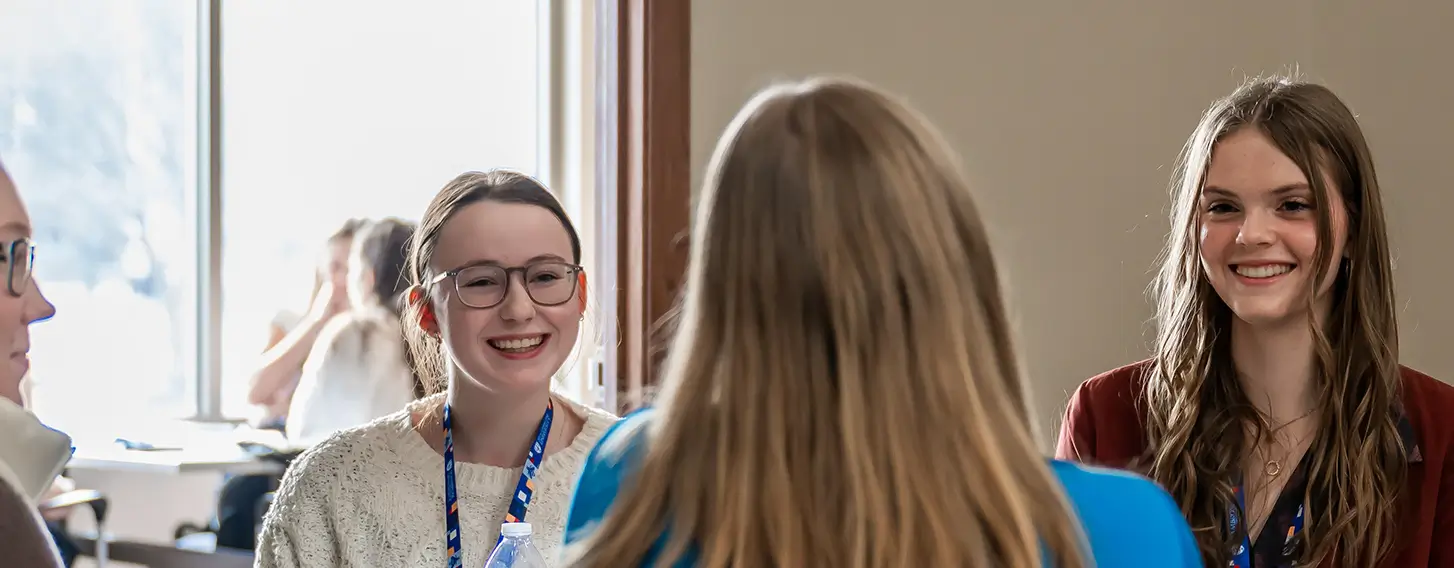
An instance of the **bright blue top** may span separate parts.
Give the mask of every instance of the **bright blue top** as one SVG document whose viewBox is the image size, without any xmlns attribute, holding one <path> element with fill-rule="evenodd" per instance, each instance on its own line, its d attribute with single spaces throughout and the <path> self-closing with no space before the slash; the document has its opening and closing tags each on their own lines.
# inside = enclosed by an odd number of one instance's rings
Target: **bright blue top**
<svg viewBox="0 0 1454 568">
<path fill-rule="evenodd" d="M 1170 496 L 1151 481 L 1133 474 L 1050 460 L 1050 467 L 1061 483 L 1084 527 L 1096 568 L 1202 568 L 1201 558 L 1186 521 Z M 628 441 L 619 437 L 643 432 L 642 423 L 651 416 L 648 410 L 635 413 L 612 426 L 588 456 L 572 500 L 566 527 L 566 545 L 581 540 L 605 515 L 623 482 L 640 459 L 643 439 L 638 434 Z M 677 564 L 682 568 L 688 568 L 693 564 L 689 558 Z M 602 446 L 614 449 L 603 457 Z"/>
</svg>

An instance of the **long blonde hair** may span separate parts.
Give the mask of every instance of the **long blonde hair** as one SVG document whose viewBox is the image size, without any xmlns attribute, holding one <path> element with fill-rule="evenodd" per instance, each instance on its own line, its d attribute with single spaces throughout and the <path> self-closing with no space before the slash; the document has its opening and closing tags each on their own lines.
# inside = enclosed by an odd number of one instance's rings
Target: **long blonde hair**
<svg viewBox="0 0 1454 568">
<path fill-rule="evenodd" d="M 697 208 L 685 296 L 664 369 L 664 383 L 641 462 L 602 522 L 573 553 L 575 566 L 616 567 L 640 564 L 664 530 L 670 537 L 659 560 L 665 565 L 691 550 L 705 567 L 820 566 L 1041 566 L 1042 549 L 1057 567 L 1083 567 L 1084 540 L 1064 493 L 1036 446 L 991 248 L 970 191 L 954 156 L 925 120 L 901 103 L 870 87 L 848 80 L 818 79 L 765 89 L 742 110 L 719 142 Z"/>
<path fill-rule="evenodd" d="M 1155 288 L 1158 304 L 1158 341 L 1146 388 L 1148 475 L 1172 493 L 1187 516 L 1208 566 L 1226 566 L 1233 546 L 1245 536 L 1245 522 L 1235 533 L 1228 528 L 1228 512 L 1237 505 L 1232 490 L 1250 443 L 1243 430 L 1250 426 L 1256 439 L 1268 429 L 1238 384 L 1230 353 L 1232 311 L 1214 291 L 1201 266 L 1198 236 L 1202 185 L 1217 141 L 1244 128 L 1257 128 L 1299 167 L 1313 189 L 1319 239 L 1311 287 L 1334 276 L 1331 313 L 1321 325 L 1309 318 L 1316 349 L 1319 430 L 1309 449 L 1308 494 L 1313 506 L 1300 542 L 1299 565 L 1314 566 L 1336 552 L 1348 568 L 1374 566 L 1394 545 L 1394 504 L 1406 472 L 1406 455 L 1397 428 L 1401 384 L 1392 266 L 1378 182 L 1370 151 L 1353 113 L 1328 89 L 1319 85 L 1275 77 L 1252 80 L 1210 107 L 1186 145 L 1172 190 L 1171 231 Z M 1339 191 L 1349 216 L 1348 256 L 1333 273 L 1331 195 Z"/>
</svg>

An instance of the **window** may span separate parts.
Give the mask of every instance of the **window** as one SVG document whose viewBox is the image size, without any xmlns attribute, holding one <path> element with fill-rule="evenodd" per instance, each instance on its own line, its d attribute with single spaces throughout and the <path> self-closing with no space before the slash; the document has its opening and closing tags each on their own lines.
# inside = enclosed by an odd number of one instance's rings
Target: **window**
<svg viewBox="0 0 1454 568">
<path fill-rule="evenodd" d="M 73 4 L 41 0 L 11 0 L 0 23 L 0 158 L 17 182 L 37 230 L 37 277 L 59 311 L 53 320 L 33 327 L 31 391 L 36 410 L 59 425 L 104 421 L 117 410 L 144 408 L 153 413 L 182 416 L 193 411 L 196 265 L 196 213 L 197 7 L 184 2 L 107 1 L 86 6 L 86 17 L 76 17 Z"/>
<path fill-rule="evenodd" d="M 0 22 L 0 156 L 15 179 L 38 227 L 37 278 L 58 308 L 57 317 L 32 328 L 32 403 L 47 420 L 65 429 L 143 417 L 247 417 L 246 385 L 277 314 L 306 310 L 324 238 L 348 218 L 393 216 L 416 221 L 438 188 L 459 172 L 502 167 L 524 170 L 558 186 L 593 256 L 595 202 L 580 189 L 590 185 L 590 140 L 562 143 L 563 138 L 592 136 L 591 41 L 563 36 L 592 26 L 561 19 L 594 17 L 575 3 L 441 0 L 398 7 L 337 0 L 266 2 L 108 0 L 89 7 L 85 18 L 50 0 L 12 0 Z M 221 298 L 207 292 L 204 274 L 220 273 Z M 595 349 L 572 361 L 580 375 Z M 220 104 L 210 105 L 208 86 L 219 84 Z M 213 139 L 221 143 L 216 163 L 208 163 Z M 613 286 L 593 280 L 596 298 Z M 222 41 L 214 42 L 207 30 L 220 29 Z M 217 354 L 198 347 L 219 344 Z M 557 96 L 580 98 L 561 105 Z"/>
<path fill-rule="evenodd" d="M 307 307 L 325 238 L 347 218 L 395 216 L 416 222 L 433 196 L 449 180 L 463 171 L 506 167 L 542 175 L 539 60 L 541 27 L 535 3 L 433 0 L 400 11 L 396 5 L 335 1 L 226 3 L 223 18 L 223 300 L 222 354 L 224 414 L 239 416 L 247 412 L 246 391 L 250 374 L 265 344 L 271 320 L 281 312 L 303 313 Z"/>
</svg>

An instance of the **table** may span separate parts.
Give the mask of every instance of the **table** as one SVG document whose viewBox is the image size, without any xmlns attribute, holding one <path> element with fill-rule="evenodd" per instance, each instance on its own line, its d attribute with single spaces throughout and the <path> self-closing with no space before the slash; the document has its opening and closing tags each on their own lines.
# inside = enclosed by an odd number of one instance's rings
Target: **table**
<svg viewBox="0 0 1454 568">
<path fill-rule="evenodd" d="M 261 458 L 239 446 L 240 440 L 261 441 L 275 446 L 282 442 L 281 434 L 237 429 L 227 426 L 181 423 L 163 433 L 153 431 L 135 434 L 126 438 L 154 443 L 159 449 L 138 450 L 128 449 L 116 441 L 116 436 L 77 437 L 74 443 L 76 450 L 66 469 L 73 471 L 124 471 L 167 474 L 214 473 L 227 475 L 280 474 L 285 468 L 284 464 Z"/>
<path fill-rule="evenodd" d="M 226 475 L 281 474 L 285 467 L 280 463 L 261 459 L 243 450 L 234 443 L 230 447 L 221 444 L 209 447 L 191 447 L 173 450 L 128 450 L 118 445 L 107 447 L 79 447 L 66 467 L 73 471 L 130 471 L 146 473 L 176 474 L 195 473 L 218 473 Z"/>
</svg>

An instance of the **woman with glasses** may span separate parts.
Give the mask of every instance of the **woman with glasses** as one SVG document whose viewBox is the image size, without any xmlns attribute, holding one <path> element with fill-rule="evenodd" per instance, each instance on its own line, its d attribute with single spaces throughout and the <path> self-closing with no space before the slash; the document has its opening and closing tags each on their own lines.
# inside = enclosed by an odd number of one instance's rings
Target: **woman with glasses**
<svg viewBox="0 0 1454 568">
<path fill-rule="evenodd" d="M 44 426 L 22 406 L 21 383 L 28 371 L 29 325 L 51 317 L 56 311 L 31 278 L 32 254 L 30 219 L 17 191 L 4 168 L 0 165 L 0 269 L 4 270 L 5 290 L 0 295 L 0 345 L 9 350 L 8 364 L 0 365 L 0 433 L 5 439 L 0 445 L 0 555 L 5 565 L 46 567 L 62 565 L 49 533 L 38 512 L 35 501 L 48 489 L 71 454 L 69 437 Z"/>
<path fill-rule="evenodd" d="M 551 393 L 551 383 L 575 346 L 587 304 L 580 238 L 558 201 L 536 180 L 514 172 L 466 173 L 450 181 L 430 204 L 410 244 L 406 272 L 411 284 L 403 317 L 416 371 L 430 395 L 387 417 L 334 435 L 305 452 L 287 473 L 259 540 L 258 566 L 481 566 L 497 542 L 501 523 L 521 521 L 533 524 L 535 543 L 549 559 L 557 556 L 571 494 L 585 456 L 616 418 Z"/>
<path fill-rule="evenodd" d="M 9 362 L 0 373 L 0 396 L 21 405 L 21 382 L 29 370 L 29 325 L 49 318 L 55 314 L 55 308 L 45 297 L 31 277 L 33 250 L 29 217 L 16 189 L 5 170 L 0 165 L 0 257 L 6 276 L 6 294 L 0 294 L 0 345 L 8 348 Z"/>
</svg>

